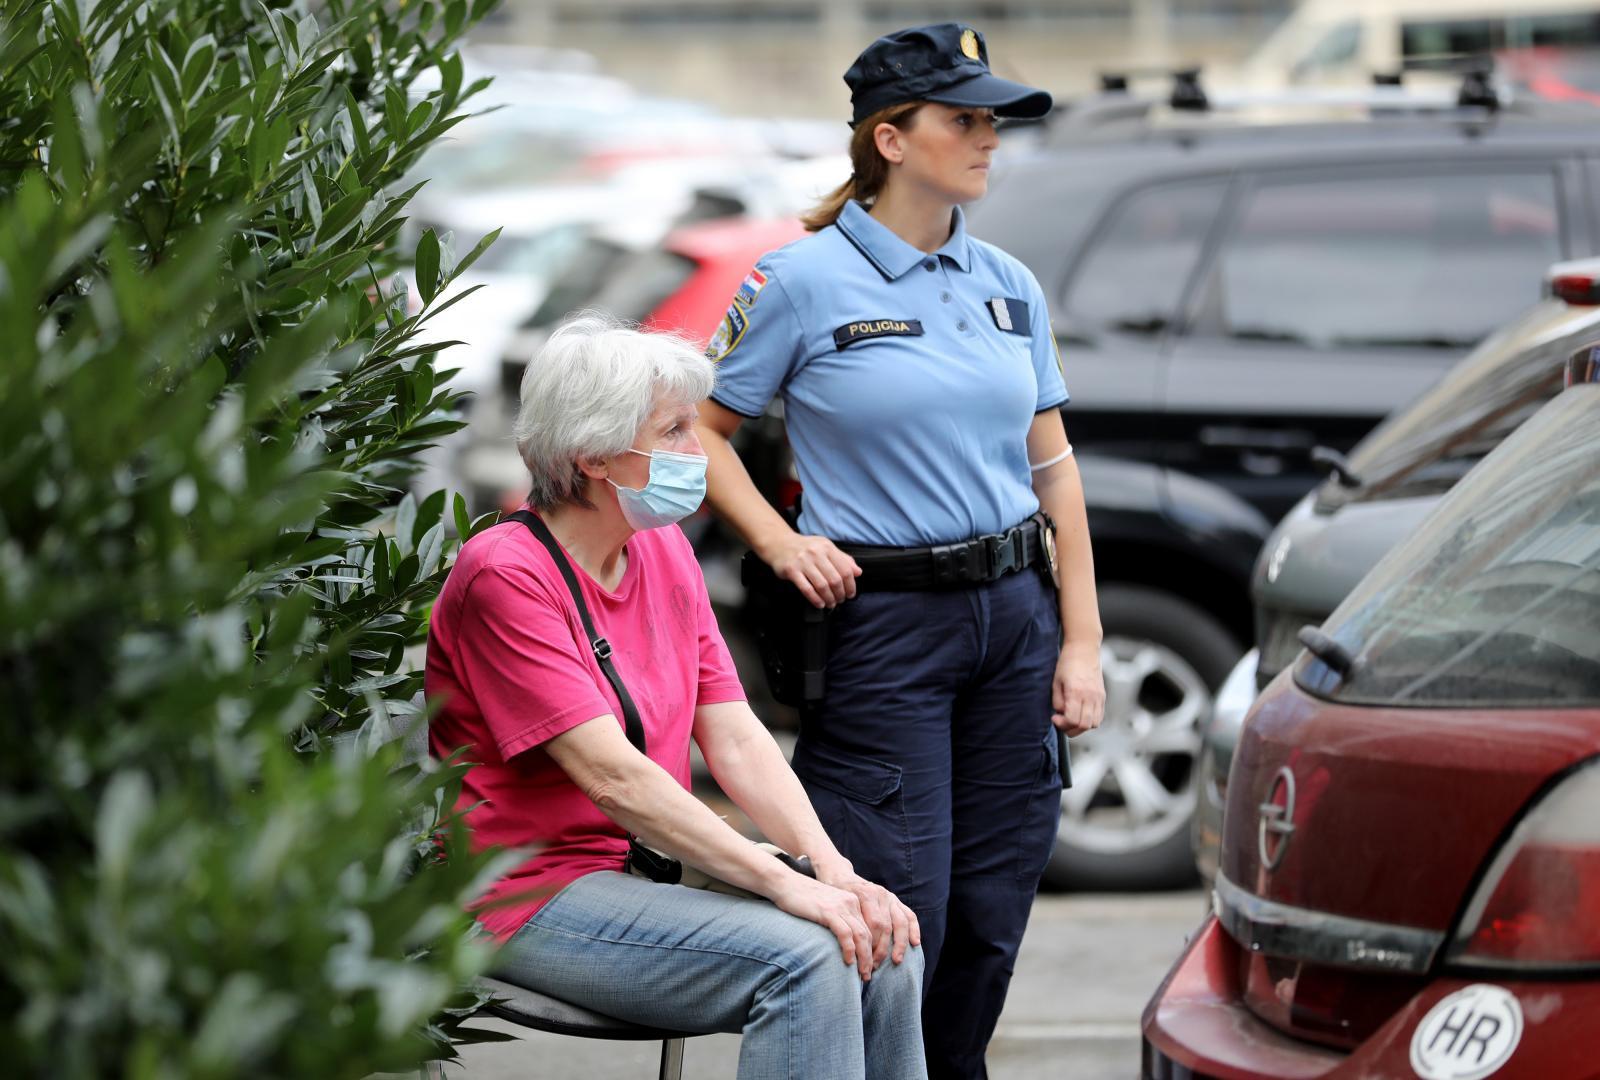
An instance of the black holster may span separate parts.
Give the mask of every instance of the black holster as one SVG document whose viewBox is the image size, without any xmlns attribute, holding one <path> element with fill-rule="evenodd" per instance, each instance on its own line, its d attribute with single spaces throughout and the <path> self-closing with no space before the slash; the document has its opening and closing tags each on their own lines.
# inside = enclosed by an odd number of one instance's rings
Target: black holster
<svg viewBox="0 0 1600 1080">
<path fill-rule="evenodd" d="M 753 552 L 746 552 L 741 563 L 741 579 L 747 591 L 750 618 L 755 628 L 755 638 L 770 692 L 778 703 L 798 707 L 818 703 L 823 699 L 827 658 L 830 612 L 811 605 L 793 584 L 780 578 Z"/>
</svg>

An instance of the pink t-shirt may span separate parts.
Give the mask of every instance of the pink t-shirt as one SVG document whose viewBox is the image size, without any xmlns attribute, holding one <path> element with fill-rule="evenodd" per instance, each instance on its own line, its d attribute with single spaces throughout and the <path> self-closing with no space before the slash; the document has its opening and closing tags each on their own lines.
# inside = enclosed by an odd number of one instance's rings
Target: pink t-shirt
<svg viewBox="0 0 1600 1080">
<path fill-rule="evenodd" d="M 621 727 L 622 709 L 587 643 L 574 600 L 548 552 L 521 522 L 508 522 L 489 528 L 465 543 L 432 612 L 425 676 L 426 695 L 443 703 L 430 726 L 431 751 L 439 758 L 469 744 L 468 760 L 478 763 L 467 773 L 458 806 L 478 805 L 467 815 L 475 847 L 536 847 L 538 852 L 495 883 L 478 903 L 520 897 L 506 906 L 484 907 L 478 918 L 497 939 L 511 936 L 556 891 L 589 872 L 621 869 L 628 842 L 624 830 L 600 811 L 549 755 L 542 744 L 595 717 L 611 713 Z M 628 541 L 626 571 L 614 592 L 608 592 L 572 561 L 596 629 L 613 647 L 613 661 L 640 714 L 649 757 L 689 788 L 689 743 L 696 706 L 745 699 L 733 663 L 715 622 L 692 546 L 676 526 L 639 532 Z"/>
</svg>

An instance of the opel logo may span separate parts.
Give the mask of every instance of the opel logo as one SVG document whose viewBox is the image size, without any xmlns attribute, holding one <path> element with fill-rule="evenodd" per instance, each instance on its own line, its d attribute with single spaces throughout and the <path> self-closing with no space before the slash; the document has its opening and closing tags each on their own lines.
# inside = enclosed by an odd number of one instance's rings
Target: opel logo
<svg viewBox="0 0 1600 1080">
<path fill-rule="evenodd" d="M 1259 851 L 1261 862 L 1265 870 L 1272 871 L 1280 864 L 1288 848 L 1294 829 L 1293 821 L 1295 806 L 1295 781 L 1291 769 L 1286 766 L 1279 769 L 1269 787 L 1266 798 L 1258 807 L 1260 815 L 1258 830 Z"/>
</svg>

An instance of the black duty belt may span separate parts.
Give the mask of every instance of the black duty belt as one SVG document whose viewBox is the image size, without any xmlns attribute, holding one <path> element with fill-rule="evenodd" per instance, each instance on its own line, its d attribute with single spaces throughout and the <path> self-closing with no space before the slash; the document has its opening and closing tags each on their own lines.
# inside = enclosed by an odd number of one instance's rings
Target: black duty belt
<svg viewBox="0 0 1600 1080">
<path fill-rule="evenodd" d="M 839 549 L 853 557 L 864 573 L 856 579 L 857 591 L 921 591 L 961 587 L 992 582 L 1006 575 L 1041 563 L 1043 559 L 1038 520 L 1032 518 L 1002 533 L 982 536 L 962 542 L 918 548 L 908 548 L 838 544 Z"/>
</svg>

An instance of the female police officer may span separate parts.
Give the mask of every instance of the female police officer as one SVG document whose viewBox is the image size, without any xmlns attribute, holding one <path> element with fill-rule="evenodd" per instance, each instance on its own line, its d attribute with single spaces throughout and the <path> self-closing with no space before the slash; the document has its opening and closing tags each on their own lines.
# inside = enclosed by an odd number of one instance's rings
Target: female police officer
<svg viewBox="0 0 1600 1080">
<path fill-rule="evenodd" d="M 830 834 L 861 875 L 896 892 L 920 917 L 926 966 L 924 1034 L 931 1077 L 984 1077 L 984 1050 L 998 1018 L 1037 882 L 1053 842 L 1060 805 L 1055 730 L 1074 734 L 1099 725 L 1105 700 L 1099 665 L 1100 630 L 1081 487 L 1059 411 L 1067 396 L 1040 286 L 1017 260 L 967 234 L 960 205 L 985 195 L 997 116 L 1039 117 L 1050 109 L 1050 95 L 991 75 L 981 34 L 958 24 L 941 24 L 888 34 L 865 50 L 845 76 L 853 101 L 852 178 L 806 220 L 814 235 L 765 256 L 744 282 L 711 346 L 719 383 L 700 414 L 712 503 L 772 569 L 818 607 L 833 607 L 824 699 L 805 714 L 794 764 Z M 759 416 L 779 394 L 805 495 L 797 532 L 763 500 L 727 441 L 744 417 Z M 1060 599 L 1043 567 L 1054 560 L 1049 518 L 1059 551 Z"/>
</svg>

